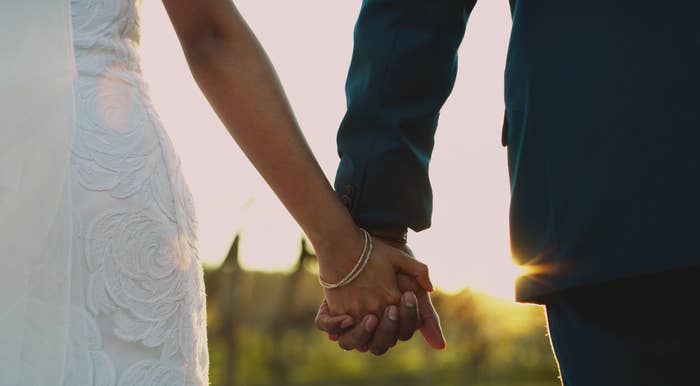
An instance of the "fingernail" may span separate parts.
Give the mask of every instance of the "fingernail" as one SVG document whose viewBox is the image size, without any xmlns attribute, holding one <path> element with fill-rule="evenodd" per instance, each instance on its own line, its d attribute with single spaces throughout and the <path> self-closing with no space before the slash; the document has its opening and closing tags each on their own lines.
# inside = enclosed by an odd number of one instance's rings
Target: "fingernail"
<svg viewBox="0 0 700 386">
<path fill-rule="evenodd" d="M 343 329 L 345 329 L 350 327 L 355 324 L 352 318 L 347 318 L 341 322 L 340 328 Z"/>
<path fill-rule="evenodd" d="M 377 326 L 378 322 L 377 318 L 372 315 L 367 315 L 369 316 L 366 316 L 364 321 L 364 325 L 366 332 L 370 333 L 374 332 L 374 331 Z"/>
<path fill-rule="evenodd" d="M 416 303 L 416 298 L 415 296 L 411 291 L 407 292 L 403 295 L 403 301 L 406 306 L 410 307 L 414 307 Z"/>
<path fill-rule="evenodd" d="M 387 308 L 387 316 L 390 320 L 395 321 L 399 320 L 398 319 L 398 309 L 396 306 L 392 305 Z"/>
</svg>

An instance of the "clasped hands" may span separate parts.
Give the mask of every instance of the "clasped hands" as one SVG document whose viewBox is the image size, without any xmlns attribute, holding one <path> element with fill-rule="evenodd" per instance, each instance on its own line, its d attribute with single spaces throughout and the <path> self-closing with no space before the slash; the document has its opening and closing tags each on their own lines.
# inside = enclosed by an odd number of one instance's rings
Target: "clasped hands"
<svg viewBox="0 0 700 386">
<path fill-rule="evenodd" d="M 340 288 L 324 289 L 325 299 L 320 306 L 315 322 L 317 327 L 328 334 L 330 339 L 337 342 L 341 348 L 348 350 L 369 351 L 376 355 L 383 355 L 400 340 L 409 340 L 416 330 L 420 330 L 426 342 L 434 349 L 444 349 L 445 339 L 441 329 L 439 317 L 431 301 L 429 292 L 434 290 L 429 278 L 428 266 L 414 259 L 411 250 L 405 245 L 373 237 L 373 250 L 367 265 L 359 276 L 349 284 Z"/>
</svg>

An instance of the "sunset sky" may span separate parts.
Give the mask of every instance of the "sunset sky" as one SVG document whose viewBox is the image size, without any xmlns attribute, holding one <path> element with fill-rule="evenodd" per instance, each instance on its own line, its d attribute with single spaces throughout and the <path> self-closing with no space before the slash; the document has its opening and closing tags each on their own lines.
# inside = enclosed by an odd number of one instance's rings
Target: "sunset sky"
<svg viewBox="0 0 700 386">
<path fill-rule="evenodd" d="M 508 1 L 480 1 L 472 14 L 460 55 L 460 70 L 454 92 L 442 111 L 431 170 L 435 201 L 432 229 L 416 234 L 409 234 L 409 242 L 418 258 L 430 265 L 433 280 L 442 290 L 455 291 L 467 287 L 506 299 L 513 298 L 513 280 L 518 271 L 511 261 L 508 243 L 507 222 L 509 189 L 506 164 L 506 150 L 500 144 L 503 110 L 503 72 L 510 27 Z M 156 106 L 182 160 L 187 180 L 194 195 L 200 224 L 201 255 L 206 264 L 216 264 L 223 259 L 235 234 L 241 232 L 241 260 L 246 268 L 260 270 L 287 270 L 298 256 L 300 229 L 260 178 L 215 116 L 191 78 L 171 25 L 160 2 L 148 1 L 142 5 L 142 48 L 143 66 Z M 352 33 L 361 1 L 337 1 L 319 0 L 281 1 L 240 0 L 235 3 L 257 35 L 274 63 L 304 132 L 329 179 L 333 179 L 338 161 L 334 135 L 345 110 L 344 84 L 352 50 Z"/>
</svg>

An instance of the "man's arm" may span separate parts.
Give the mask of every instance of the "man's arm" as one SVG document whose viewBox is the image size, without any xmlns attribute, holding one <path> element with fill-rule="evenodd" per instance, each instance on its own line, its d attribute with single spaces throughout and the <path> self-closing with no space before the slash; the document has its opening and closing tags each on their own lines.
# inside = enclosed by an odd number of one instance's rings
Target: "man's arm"
<svg viewBox="0 0 700 386">
<path fill-rule="evenodd" d="M 338 135 L 338 147 L 341 160 L 335 183 L 336 190 L 358 224 L 369 229 L 379 236 L 395 239 L 403 234 L 408 227 L 418 231 L 429 227 L 432 208 L 432 193 L 428 176 L 428 166 L 433 147 L 439 111 L 452 90 L 457 71 L 457 51 L 463 37 L 467 19 L 477 0 L 364 0 L 355 31 L 355 45 L 346 86 L 347 112 L 341 124 Z"/>
</svg>

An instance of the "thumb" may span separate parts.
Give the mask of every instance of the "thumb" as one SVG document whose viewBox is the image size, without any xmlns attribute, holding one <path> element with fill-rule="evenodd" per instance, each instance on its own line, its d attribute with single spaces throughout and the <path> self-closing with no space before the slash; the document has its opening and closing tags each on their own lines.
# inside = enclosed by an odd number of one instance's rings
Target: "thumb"
<svg viewBox="0 0 700 386">
<path fill-rule="evenodd" d="M 431 301 L 429 293 L 421 292 L 416 294 L 418 299 L 418 305 L 422 323 L 420 330 L 425 340 L 433 349 L 440 350 L 444 349 L 446 346 L 446 342 L 440 323 L 439 315 L 437 313 Z"/>
<path fill-rule="evenodd" d="M 331 316 L 327 302 L 324 300 L 320 306 L 315 319 L 315 323 L 318 329 L 327 333 L 331 336 L 336 335 L 334 336 L 340 335 L 347 331 L 348 328 L 353 326 L 354 322 L 352 317 L 348 315 Z"/>
<path fill-rule="evenodd" d="M 427 292 L 432 292 L 434 288 L 429 277 L 429 270 L 427 265 L 418 261 L 411 257 L 405 254 L 397 254 L 394 258 L 394 264 L 398 271 L 415 278 L 419 285 Z"/>
</svg>

